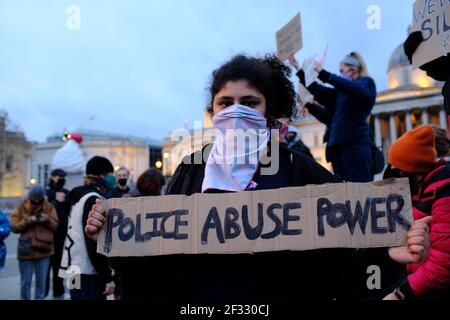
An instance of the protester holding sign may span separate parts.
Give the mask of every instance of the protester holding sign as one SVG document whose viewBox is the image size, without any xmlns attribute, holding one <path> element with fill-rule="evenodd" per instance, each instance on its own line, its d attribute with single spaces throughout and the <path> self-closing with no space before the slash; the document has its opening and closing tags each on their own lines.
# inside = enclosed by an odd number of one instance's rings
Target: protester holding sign
<svg viewBox="0 0 450 320">
<path fill-rule="evenodd" d="M 440 57 L 425 64 L 419 67 L 424 71 L 432 78 L 438 81 L 445 81 L 445 85 L 443 86 L 442 93 L 444 97 L 444 108 L 446 112 L 448 117 L 450 118 L 450 56 L 446 55 Z M 410 34 L 404 44 L 404 50 L 408 58 L 411 63 L 413 62 L 413 56 L 417 49 L 422 43 L 425 40 L 421 31 L 417 31 Z"/>
<path fill-rule="evenodd" d="M 392 167 L 385 173 L 385 178 L 396 177 L 409 177 L 413 199 L 413 211 L 415 219 L 420 219 L 432 217 L 430 237 L 431 245 L 428 258 L 424 262 L 409 264 L 408 269 L 408 277 L 398 285 L 394 293 L 390 294 L 386 299 L 410 299 L 443 298 L 450 299 L 450 165 L 444 160 L 437 160 L 437 153 L 435 147 L 435 134 L 431 126 L 423 126 L 404 134 L 391 148 L 389 154 L 389 162 Z M 421 235 L 422 231 L 415 231 L 415 235 Z"/>
<path fill-rule="evenodd" d="M 326 131 L 323 138 L 323 143 L 328 143 L 331 127 L 333 116 L 330 112 L 332 110 L 328 110 L 313 99 L 313 101 L 300 101 L 302 105 L 302 108 L 304 108 L 319 121 L 326 126 Z M 299 79 L 302 86 L 306 87 L 306 80 L 304 71 L 296 59 L 294 54 L 290 54 L 288 58 L 291 65 L 296 70 L 296 74 Z M 329 156 L 329 149 L 327 144 L 326 153 L 326 158 L 328 162 L 331 162 L 331 158 Z"/>
<path fill-rule="evenodd" d="M 373 180 L 373 169 L 370 130 L 367 120 L 374 106 L 376 97 L 376 87 L 374 81 L 369 77 L 365 63 L 358 53 L 352 52 L 343 59 L 340 66 L 340 77 L 324 70 L 320 62 L 315 61 L 315 69 L 319 74 L 319 80 L 331 84 L 334 88 L 327 87 L 314 82 L 308 88 L 318 102 L 325 107 L 328 112 L 332 116 L 332 120 L 328 145 L 328 155 L 333 165 L 334 172 L 346 181 L 353 182 L 369 182 Z"/>
<path fill-rule="evenodd" d="M 178 298 L 205 300 L 241 299 L 297 300 L 301 298 L 333 299 L 348 285 L 348 267 L 352 262 L 348 251 L 340 249 L 296 252 L 292 251 L 281 251 L 250 254 L 218 255 L 168 255 L 143 258 L 126 258 L 130 265 L 122 270 L 123 288 L 122 299 L 149 299 L 162 300 Z M 294 116 L 296 103 L 294 87 L 288 78 L 291 71 L 272 55 L 262 59 L 243 56 L 237 56 L 214 72 L 210 89 L 211 95 L 211 105 L 208 109 L 212 116 L 215 128 L 221 132 L 225 129 L 232 130 L 255 129 L 262 130 L 273 127 L 283 129 L 275 119 Z M 168 187 L 168 195 L 192 195 L 198 193 L 221 193 L 271 190 L 280 188 L 337 182 L 336 178 L 312 159 L 302 154 L 277 144 L 274 146 L 280 148 L 278 157 L 271 161 L 279 163 L 278 170 L 272 175 L 262 175 L 265 165 L 261 163 L 220 163 L 221 150 L 232 149 L 232 140 L 219 136 L 213 146 L 205 148 L 206 154 L 196 153 L 186 158 L 176 171 Z M 98 200 L 91 212 L 85 231 L 92 239 L 97 240 L 99 232 L 105 224 L 105 209 Z M 379 249 L 386 255 L 397 261 L 411 253 L 416 253 L 417 262 L 423 258 L 425 247 L 418 243 L 418 247 L 409 248 Z M 263 138 L 253 149 L 244 149 L 246 155 L 260 153 L 268 144 L 268 140 Z M 218 223 L 211 222 L 206 225 L 213 229 L 220 230 Z M 285 208 L 285 224 L 293 219 Z M 259 232 L 255 230 L 246 230 L 248 237 Z M 272 213 L 268 212 L 274 221 L 280 219 Z M 424 238 L 411 240 L 425 242 Z M 181 236 L 176 232 L 169 237 Z M 273 144 L 269 152 L 275 153 Z M 286 229 L 286 233 L 295 232 Z M 367 279 L 358 279 L 365 283 Z M 201 162 L 195 162 L 199 157 Z"/>
</svg>

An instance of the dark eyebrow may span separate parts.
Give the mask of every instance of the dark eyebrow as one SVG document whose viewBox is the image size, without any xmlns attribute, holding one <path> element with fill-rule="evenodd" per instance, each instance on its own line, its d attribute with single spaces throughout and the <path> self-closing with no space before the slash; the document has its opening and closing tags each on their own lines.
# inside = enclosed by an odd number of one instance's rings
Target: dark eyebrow
<svg viewBox="0 0 450 320">
<path fill-rule="evenodd" d="M 217 99 L 224 100 L 234 100 L 234 98 L 229 96 L 220 96 L 222 97 L 218 97 Z"/>
<path fill-rule="evenodd" d="M 256 99 L 261 100 L 259 97 L 251 95 L 247 95 L 249 96 L 244 96 L 239 99 L 244 100 Z"/>
</svg>

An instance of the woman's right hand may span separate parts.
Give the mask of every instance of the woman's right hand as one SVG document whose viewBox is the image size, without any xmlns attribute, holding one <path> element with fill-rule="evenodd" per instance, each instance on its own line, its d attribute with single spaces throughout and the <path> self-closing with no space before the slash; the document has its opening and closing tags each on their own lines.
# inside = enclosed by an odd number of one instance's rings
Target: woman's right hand
<svg viewBox="0 0 450 320">
<path fill-rule="evenodd" d="M 88 237 L 95 241 L 97 241 L 98 238 L 98 234 L 103 227 L 106 221 L 106 211 L 103 207 L 102 205 L 102 201 L 99 199 L 97 199 L 95 204 L 93 205 L 92 209 L 89 214 L 86 227 L 85 226 L 85 231 Z"/>
<path fill-rule="evenodd" d="M 296 58 L 295 59 L 295 55 L 293 53 L 288 56 L 288 57 L 290 64 L 298 71 L 302 70 L 301 69 L 301 68 Z"/>
</svg>

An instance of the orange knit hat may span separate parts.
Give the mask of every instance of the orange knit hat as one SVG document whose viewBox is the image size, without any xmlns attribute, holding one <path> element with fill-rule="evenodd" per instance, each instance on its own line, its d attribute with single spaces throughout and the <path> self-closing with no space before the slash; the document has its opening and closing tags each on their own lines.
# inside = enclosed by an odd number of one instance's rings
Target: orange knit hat
<svg viewBox="0 0 450 320">
<path fill-rule="evenodd" d="M 391 147 L 389 154 L 389 163 L 393 166 L 407 173 L 421 173 L 428 172 L 436 164 L 437 158 L 437 152 L 435 148 L 435 133 L 431 126 L 425 125 L 408 132 L 396 141 Z"/>
</svg>

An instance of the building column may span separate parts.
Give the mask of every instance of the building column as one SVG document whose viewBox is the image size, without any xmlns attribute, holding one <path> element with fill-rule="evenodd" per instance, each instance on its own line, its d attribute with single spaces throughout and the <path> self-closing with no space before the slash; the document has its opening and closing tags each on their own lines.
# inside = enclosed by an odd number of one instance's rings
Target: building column
<svg viewBox="0 0 450 320">
<path fill-rule="evenodd" d="M 375 142 L 377 147 L 381 148 L 382 146 L 381 126 L 380 119 L 380 115 L 374 115 L 374 119 L 375 135 Z"/>
<path fill-rule="evenodd" d="M 412 130 L 413 129 L 412 126 L 411 116 L 411 112 L 412 111 L 408 110 L 407 109 L 405 117 L 406 127 L 407 132 Z"/>
<path fill-rule="evenodd" d="M 426 108 L 422 110 L 422 123 L 425 124 L 429 124 L 429 116 L 428 109 Z"/>
<path fill-rule="evenodd" d="M 390 128 L 390 132 L 391 144 L 393 144 L 397 139 L 397 133 L 395 121 L 395 113 L 391 113 L 390 116 L 389 120 Z"/>
<path fill-rule="evenodd" d="M 446 113 L 445 110 L 441 110 L 440 113 L 440 125 L 443 129 L 447 130 L 448 128 L 448 118 Z"/>
</svg>

